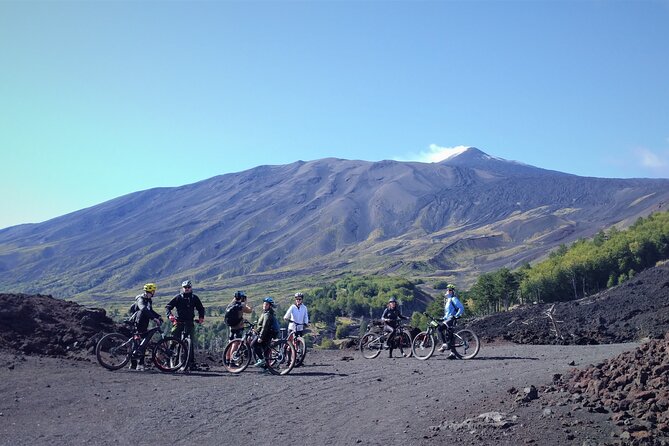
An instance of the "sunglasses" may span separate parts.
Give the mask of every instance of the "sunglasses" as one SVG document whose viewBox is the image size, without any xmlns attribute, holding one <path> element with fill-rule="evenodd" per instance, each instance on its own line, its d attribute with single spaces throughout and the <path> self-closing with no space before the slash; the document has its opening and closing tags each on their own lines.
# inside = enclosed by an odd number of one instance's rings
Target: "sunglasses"
<svg viewBox="0 0 669 446">
<path fill-rule="evenodd" d="M 193 287 L 189 286 L 185 286 L 182 288 L 186 289 L 190 289 Z"/>
</svg>

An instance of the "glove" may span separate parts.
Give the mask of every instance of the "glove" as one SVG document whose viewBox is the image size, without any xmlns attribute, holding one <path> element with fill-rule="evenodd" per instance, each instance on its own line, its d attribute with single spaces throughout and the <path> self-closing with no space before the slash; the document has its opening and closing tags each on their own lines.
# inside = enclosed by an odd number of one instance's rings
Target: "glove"
<svg viewBox="0 0 669 446">
<path fill-rule="evenodd" d="M 173 315 L 169 315 L 168 317 L 171 322 L 176 325 L 177 321 L 175 316 Z"/>
</svg>

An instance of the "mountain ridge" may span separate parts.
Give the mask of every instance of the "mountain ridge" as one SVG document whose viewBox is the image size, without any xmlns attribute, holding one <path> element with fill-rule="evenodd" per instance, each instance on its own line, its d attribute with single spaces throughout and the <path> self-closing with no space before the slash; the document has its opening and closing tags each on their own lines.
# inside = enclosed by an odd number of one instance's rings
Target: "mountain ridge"
<svg viewBox="0 0 669 446">
<path fill-rule="evenodd" d="M 615 224 L 625 225 L 658 209 L 669 199 L 669 179 L 606 179 L 575 176 L 496 158 L 473 148 L 437 164 L 386 160 L 377 162 L 331 158 L 272 166 L 266 165 L 173 188 L 155 188 L 129 194 L 41 223 L 0 229 L 0 286 L 5 289 L 102 299 L 150 280 L 174 284 L 187 275 L 211 290 L 253 282 L 260 276 L 288 278 L 318 273 L 335 275 L 348 270 L 359 273 L 399 273 L 417 277 L 445 277 L 467 283 L 477 274 L 503 266 L 511 267 L 543 257 L 552 247 L 594 234 L 599 230 Z"/>
</svg>

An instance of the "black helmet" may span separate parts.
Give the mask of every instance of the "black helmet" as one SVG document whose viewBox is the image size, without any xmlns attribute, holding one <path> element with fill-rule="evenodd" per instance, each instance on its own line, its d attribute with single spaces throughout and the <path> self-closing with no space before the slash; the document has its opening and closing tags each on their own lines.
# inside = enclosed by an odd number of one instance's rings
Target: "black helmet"
<svg viewBox="0 0 669 446">
<path fill-rule="evenodd" d="M 192 287 L 192 284 L 190 280 L 184 280 L 181 285 L 183 287 Z"/>
<path fill-rule="evenodd" d="M 388 303 L 392 303 L 393 302 L 397 303 L 397 299 L 395 297 L 391 297 L 388 301 Z"/>
<path fill-rule="evenodd" d="M 234 298 L 239 300 L 244 299 L 247 297 L 244 291 L 236 291 L 234 294 Z"/>
</svg>

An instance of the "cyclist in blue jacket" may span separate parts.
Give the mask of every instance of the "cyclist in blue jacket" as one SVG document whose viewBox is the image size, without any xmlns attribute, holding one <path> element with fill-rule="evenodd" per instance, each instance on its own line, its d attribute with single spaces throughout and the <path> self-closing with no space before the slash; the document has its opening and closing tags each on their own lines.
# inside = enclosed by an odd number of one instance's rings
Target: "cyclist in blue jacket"
<svg viewBox="0 0 669 446">
<path fill-rule="evenodd" d="M 438 351 L 443 352 L 448 349 L 452 349 L 453 339 L 453 332 L 457 319 L 464 315 L 464 307 L 455 292 L 455 286 L 452 284 L 448 284 L 446 293 L 444 295 L 444 312 L 443 323 L 439 325 L 438 329 L 442 343 L 442 344 Z M 454 359 L 457 357 L 452 351 L 448 359 Z"/>
</svg>

